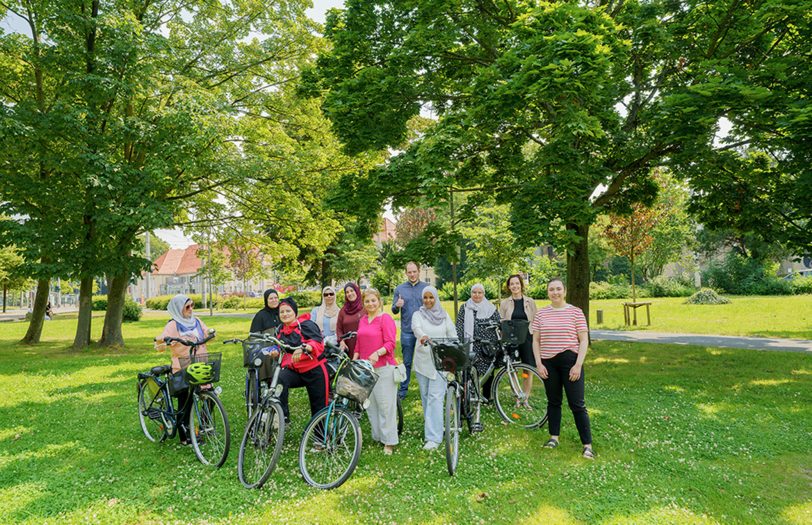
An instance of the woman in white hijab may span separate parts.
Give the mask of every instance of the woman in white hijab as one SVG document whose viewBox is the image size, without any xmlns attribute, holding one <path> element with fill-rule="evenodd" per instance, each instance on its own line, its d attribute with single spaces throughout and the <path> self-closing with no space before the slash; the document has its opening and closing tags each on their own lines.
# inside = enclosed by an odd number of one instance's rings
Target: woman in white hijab
<svg viewBox="0 0 812 525">
<path fill-rule="evenodd" d="M 193 310 L 194 306 L 193 300 L 182 294 L 178 294 L 169 301 L 167 308 L 171 318 L 167 323 L 156 346 L 160 349 L 166 348 L 161 339 L 168 337 L 196 341 L 204 340 L 207 336 L 208 329 L 202 321 L 194 316 Z M 189 364 L 189 347 L 176 342 L 170 344 L 171 352 L 172 371 L 176 372 Z M 179 426 L 179 437 L 182 444 L 188 444 L 188 432 L 182 422 Z M 178 406 L 182 408 L 186 403 L 187 392 L 182 390 L 176 394 L 178 399 Z M 206 344 L 197 348 L 197 356 L 206 355 Z M 183 422 L 189 418 L 181 412 L 178 417 L 178 421 Z"/>
<path fill-rule="evenodd" d="M 436 288 L 428 285 L 423 291 L 423 305 L 412 318 L 412 329 L 419 344 L 415 348 L 413 367 L 419 385 L 424 415 L 425 450 L 432 450 L 438 448 L 443 439 L 444 431 L 443 411 L 445 394 L 447 383 L 444 377 L 436 371 L 428 340 L 438 338 L 456 338 L 457 334 L 453 322 L 441 305 Z"/>
<path fill-rule="evenodd" d="M 322 303 L 318 306 L 314 307 L 311 312 L 311 319 L 321 330 L 325 342 L 328 341 L 336 342 L 336 327 L 338 316 L 340 309 L 336 303 L 336 290 L 331 286 L 325 286 L 322 292 Z"/>
<path fill-rule="evenodd" d="M 457 315 L 456 331 L 459 338 L 467 340 L 474 339 L 473 350 L 475 355 L 473 363 L 480 375 L 488 371 L 494 356 L 490 353 L 487 345 L 482 345 L 481 340 L 496 340 L 496 331 L 484 327 L 484 323 L 500 323 L 500 316 L 496 307 L 486 298 L 485 289 L 481 282 L 472 286 L 469 300 L 462 304 Z M 492 376 L 482 387 L 481 397 L 488 398 L 491 393 Z"/>
</svg>

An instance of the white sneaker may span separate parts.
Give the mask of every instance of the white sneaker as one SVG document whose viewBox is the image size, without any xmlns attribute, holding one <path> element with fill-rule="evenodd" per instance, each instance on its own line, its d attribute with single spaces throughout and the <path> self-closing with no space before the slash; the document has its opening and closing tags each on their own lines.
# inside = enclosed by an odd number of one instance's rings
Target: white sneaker
<svg viewBox="0 0 812 525">
<path fill-rule="evenodd" d="M 439 443 L 434 442 L 430 441 L 428 441 L 424 444 L 423 449 L 426 450 L 434 450 L 440 447 Z"/>
</svg>

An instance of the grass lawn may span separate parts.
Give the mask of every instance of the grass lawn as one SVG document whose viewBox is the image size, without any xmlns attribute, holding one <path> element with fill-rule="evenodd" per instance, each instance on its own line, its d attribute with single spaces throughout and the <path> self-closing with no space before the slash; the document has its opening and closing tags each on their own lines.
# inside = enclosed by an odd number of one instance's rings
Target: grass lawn
<svg viewBox="0 0 812 525">
<path fill-rule="evenodd" d="M 572 417 L 565 410 L 560 448 L 541 450 L 547 432 L 528 432 L 502 426 L 491 408 L 484 410 L 485 432 L 475 437 L 463 434 L 458 476 L 448 477 L 442 451 L 422 451 L 422 414 L 415 384 L 406 403 L 406 427 L 401 444 L 391 458 L 370 442 L 368 422 L 362 424 L 367 441 L 358 469 L 348 483 L 329 493 L 307 487 L 298 472 L 296 449 L 307 418 L 306 394 L 301 389 L 292 395 L 292 425 L 278 468 L 267 485 L 260 491 L 243 489 L 235 475 L 238 446 L 245 422 L 242 400 L 243 377 L 240 347 L 213 345 L 224 351 L 223 400 L 231 417 L 232 449 L 224 468 L 213 472 L 197 462 L 191 449 L 172 443 L 152 444 L 141 434 L 136 411 L 135 374 L 168 358 L 151 350 L 151 338 L 159 333 L 165 320 L 155 317 L 124 326 L 129 347 L 120 351 L 68 351 L 76 320 L 62 319 L 46 323 L 43 343 L 32 348 L 17 345 L 26 323 L 0 323 L 0 523 L 409 523 L 778 523 L 798 525 L 812 523 L 812 357 L 804 354 L 607 342 L 594 345 L 585 368 L 597 460 L 582 460 Z M 249 322 L 246 318 L 220 317 L 205 321 L 218 330 L 219 340 L 244 333 Z M 665 316 L 655 307 L 655 321 Z M 97 332 L 102 319 L 94 319 Z"/>
<path fill-rule="evenodd" d="M 638 324 L 646 329 L 663 332 L 772 337 L 806 339 L 812 339 L 812 294 L 791 296 L 730 296 L 731 303 L 723 305 L 684 305 L 685 298 L 646 298 L 641 301 L 651 301 L 651 327 L 645 326 L 645 308 L 638 308 Z M 622 304 L 627 300 L 595 300 L 590 303 L 590 326 L 594 329 L 625 329 Z M 597 310 L 604 310 L 604 324 L 598 325 L 596 321 Z"/>
</svg>

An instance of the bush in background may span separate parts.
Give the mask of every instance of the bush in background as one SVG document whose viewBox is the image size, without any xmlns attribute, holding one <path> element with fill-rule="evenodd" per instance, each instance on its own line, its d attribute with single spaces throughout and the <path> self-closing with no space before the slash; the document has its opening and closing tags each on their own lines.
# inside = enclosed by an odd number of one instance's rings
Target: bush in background
<svg viewBox="0 0 812 525">
<path fill-rule="evenodd" d="M 501 287 L 503 282 L 492 279 L 471 279 L 460 282 L 457 286 L 458 300 L 461 302 L 467 301 L 470 297 L 471 287 L 475 284 L 479 283 L 484 286 L 487 299 L 493 301 L 499 300 L 502 296 Z M 447 282 L 438 290 L 438 294 L 441 300 L 453 300 L 453 282 Z"/>
<path fill-rule="evenodd" d="M 646 283 L 645 287 L 650 297 L 690 297 L 695 291 L 693 285 L 682 280 L 658 276 Z"/>
<path fill-rule="evenodd" d="M 686 304 L 710 305 L 719 304 L 726 304 L 730 303 L 730 300 L 717 294 L 713 289 L 707 288 L 703 288 L 685 301 Z"/>
<path fill-rule="evenodd" d="M 812 294 L 812 276 L 805 277 L 795 276 L 787 281 L 791 288 L 793 294 Z"/>
<path fill-rule="evenodd" d="M 139 321 L 142 315 L 143 310 L 141 306 L 137 303 L 129 298 L 127 298 L 124 305 L 123 312 L 123 320 L 132 322 Z"/>
<path fill-rule="evenodd" d="M 786 280 L 780 278 L 775 275 L 777 265 L 759 261 L 731 252 L 721 261 L 713 261 L 703 275 L 703 279 L 708 285 L 725 293 L 737 295 L 788 295 L 794 293 L 791 284 Z"/>
</svg>

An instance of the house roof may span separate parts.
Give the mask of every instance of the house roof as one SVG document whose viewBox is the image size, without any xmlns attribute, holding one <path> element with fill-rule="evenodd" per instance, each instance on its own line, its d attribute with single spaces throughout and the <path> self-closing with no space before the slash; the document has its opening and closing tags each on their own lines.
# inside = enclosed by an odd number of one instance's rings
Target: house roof
<svg viewBox="0 0 812 525">
<path fill-rule="evenodd" d="M 378 244 L 396 239 L 396 224 L 388 218 L 384 217 L 381 223 L 379 231 L 373 235 L 373 241 Z"/>
<path fill-rule="evenodd" d="M 197 255 L 199 244 L 193 244 L 184 249 L 170 249 L 155 261 L 154 266 L 153 275 L 172 275 L 176 276 L 185 275 L 193 275 L 198 273 L 202 265 L 202 261 Z"/>
</svg>

